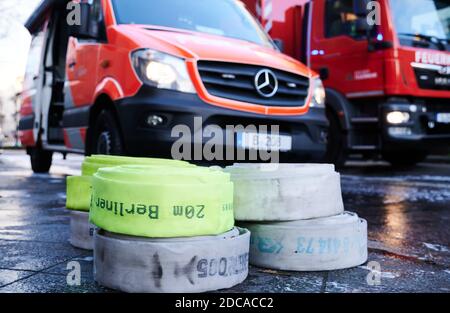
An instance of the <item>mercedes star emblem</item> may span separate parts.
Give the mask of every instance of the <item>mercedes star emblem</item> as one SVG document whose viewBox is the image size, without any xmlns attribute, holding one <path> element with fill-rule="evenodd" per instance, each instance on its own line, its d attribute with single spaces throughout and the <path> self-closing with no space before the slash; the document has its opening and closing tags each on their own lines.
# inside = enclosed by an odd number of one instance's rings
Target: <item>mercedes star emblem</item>
<svg viewBox="0 0 450 313">
<path fill-rule="evenodd" d="M 277 93 L 278 89 L 278 80 L 276 76 L 271 70 L 267 69 L 263 69 L 258 72 L 255 77 L 255 83 L 256 91 L 262 96 L 268 98 L 272 97 Z"/>
</svg>

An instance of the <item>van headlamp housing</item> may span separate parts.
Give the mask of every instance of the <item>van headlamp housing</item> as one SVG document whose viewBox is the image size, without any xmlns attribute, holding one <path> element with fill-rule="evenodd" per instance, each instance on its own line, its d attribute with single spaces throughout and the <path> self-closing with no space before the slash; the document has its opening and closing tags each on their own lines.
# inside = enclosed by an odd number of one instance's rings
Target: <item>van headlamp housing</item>
<svg viewBox="0 0 450 313">
<path fill-rule="evenodd" d="M 189 76 L 185 60 L 165 53 L 149 49 L 141 49 L 133 52 L 131 56 L 133 65 L 139 78 L 146 84 L 161 89 L 165 89 L 174 90 L 186 93 L 196 93 L 196 91 Z"/>
<path fill-rule="evenodd" d="M 312 97 L 310 105 L 310 107 L 319 108 L 325 108 L 326 93 L 325 90 L 324 86 L 321 79 L 318 77 L 316 77 L 311 79 L 311 87 L 313 88 Z"/>
</svg>

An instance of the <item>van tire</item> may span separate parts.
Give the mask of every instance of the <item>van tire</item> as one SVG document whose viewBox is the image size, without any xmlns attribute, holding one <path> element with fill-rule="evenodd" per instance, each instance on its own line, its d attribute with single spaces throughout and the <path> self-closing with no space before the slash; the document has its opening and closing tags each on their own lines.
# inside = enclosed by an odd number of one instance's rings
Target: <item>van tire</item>
<svg viewBox="0 0 450 313">
<path fill-rule="evenodd" d="M 30 157 L 31 166 L 34 173 L 48 173 L 51 167 L 52 163 L 53 152 L 52 151 L 44 150 L 40 147 L 34 147 L 28 149 L 28 153 Z"/>
<path fill-rule="evenodd" d="M 394 167 L 401 168 L 407 168 L 412 167 L 419 163 L 423 161 L 427 158 L 428 154 L 427 152 L 418 150 L 411 150 L 409 151 L 386 151 L 382 153 L 383 159 L 388 162 Z"/>
<path fill-rule="evenodd" d="M 327 148 L 326 156 L 325 158 L 327 163 L 331 163 L 335 165 L 337 169 L 344 167 L 347 157 L 347 138 L 346 134 L 342 128 L 336 115 L 331 111 L 327 111 L 327 116 L 330 124 L 329 128 Z"/>
<path fill-rule="evenodd" d="M 92 142 L 91 150 L 92 154 L 120 155 L 124 155 L 124 147 L 122 137 L 120 131 L 119 125 L 113 113 L 108 110 L 103 110 L 98 116 L 96 120 L 95 124 L 93 128 L 92 138 L 91 142 Z"/>
</svg>

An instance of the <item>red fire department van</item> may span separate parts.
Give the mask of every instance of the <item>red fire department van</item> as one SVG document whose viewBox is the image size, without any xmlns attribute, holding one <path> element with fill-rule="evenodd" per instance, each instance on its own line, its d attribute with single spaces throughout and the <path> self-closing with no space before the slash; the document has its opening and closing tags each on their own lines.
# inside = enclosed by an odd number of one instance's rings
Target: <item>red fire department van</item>
<svg viewBox="0 0 450 313">
<path fill-rule="evenodd" d="M 44 0 L 25 24 L 33 36 L 29 64 L 27 69 L 19 129 L 22 143 L 27 149 L 34 172 L 47 172 L 51 165 L 53 152 L 91 154 L 96 153 L 141 156 L 170 157 L 172 144 L 178 139 L 171 136 L 171 130 L 176 125 L 188 125 L 195 134 L 194 117 L 202 117 L 203 127 L 212 124 L 224 127 L 228 125 L 279 125 L 281 134 L 274 136 L 262 133 L 245 133 L 254 144 L 246 147 L 238 137 L 235 141 L 238 149 L 279 150 L 284 155 L 301 159 L 317 159 L 325 153 L 328 124 L 324 107 L 324 89 L 318 75 L 296 60 L 282 53 L 240 1 L 230 0 L 199 0 L 195 1 L 175 0 L 97 0 L 70 2 L 66 0 Z M 70 23 L 76 20 L 77 12 L 81 23 Z M 236 132 L 233 136 L 244 136 Z"/>
<path fill-rule="evenodd" d="M 329 156 L 340 165 L 349 154 L 359 154 L 369 158 L 380 155 L 392 163 L 400 165 L 411 165 L 423 160 L 431 151 L 446 152 L 450 146 L 450 2 L 446 0 L 290 0 L 244 0 L 249 10 L 260 19 L 262 25 L 275 41 L 282 43 L 284 52 L 303 62 L 320 74 L 326 88 L 327 112 L 330 121 Z"/>
</svg>

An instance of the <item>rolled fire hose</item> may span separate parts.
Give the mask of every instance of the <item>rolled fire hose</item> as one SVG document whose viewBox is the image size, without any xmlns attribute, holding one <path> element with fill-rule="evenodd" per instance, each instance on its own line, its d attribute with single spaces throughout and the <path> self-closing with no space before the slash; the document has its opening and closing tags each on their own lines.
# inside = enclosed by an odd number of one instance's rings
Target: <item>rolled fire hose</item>
<svg viewBox="0 0 450 313">
<path fill-rule="evenodd" d="M 82 164 L 82 176 L 91 176 L 96 173 L 99 168 L 106 167 L 111 167 L 123 165 L 169 165 L 179 167 L 189 167 L 195 166 L 183 161 L 173 160 L 169 159 L 147 158 L 127 157 L 121 156 L 99 155 L 94 155 L 86 158 Z"/>
<path fill-rule="evenodd" d="M 67 176 L 66 185 L 67 190 L 66 195 L 66 208 L 71 210 L 80 211 L 84 211 L 88 212 L 90 204 L 91 183 L 92 177 L 90 176 L 72 176 L 68 177 Z"/>
<path fill-rule="evenodd" d="M 248 274 L 248 258 L 250 235 L 249 230 L 236 228 L 231 231 L 217 236 L 161 239 L 150 239 L 117 235 L 100 230 L 95 234 L 94 265 L 94 275 L 97 282 L 106 287 L 126 292 L 141 293 L 165 293 L 169 292 L 182 293 L 204 292 L 232 287 L 244 281 Z"/>
<path fill-rule="evenodd" d="M 206 235 L 217 235 L 229 230 L 234 226 L 233 203 L 233 185 L 230 179 L 230 175 L 220 170 L 198 167 L 133 166 L 121 166 L 123 167 L 105 168 L 99 169 L 92 179 L 92 197 L 90 215 L 91 222 L 102 229 L 115 233 L 152 238 L 201 236 Z"/>
<path fill-rule="evenodd" d="M 324 217 L 340 214 L 344 211 L 339 173 L 335 172 L 333 165 L 323 164 L 270 164 L 266 165 L 260 164 L 238 164 L 226 169 L 230 174 L 235 186 L 234 203 L 236 221 L 289 221 Z"/>
<path fill-rule="evenodd" d="M 304 271 L 315 271 L 336 270 L 354 267 L 366 263 L 368 254 L 367 241 L 367 222 L 359 217 L 354 213 L 346 212 L 336 216 L 317 219 L 278 223 L 241 223 L 240 226 L 248 228 L 251 233 L 250 256 L 250 264 L 261 267 L 281 270 Z"/>
<path fill-rule="evenodd" d="M 93 250 L 94 242 L 93 244 L 94 229 L 94 225 L 90 224 L 89 219 L 89 213 L 80 211 L 71 211 L 70 216 L 70 243 L 75 247 L 82 249 L 89 250 Z"/>
<path fill-rule="evenodd" d="M 164 165 L 178 167 L 192 167 L 193 165 L 183 161 L 149 158 L 138 158 L 117 156 L 101 155 L 94 155 L 86 158 L 82 164 L 82 176 L 72 176 L 67 178 L 67 194 L 66 207 L 71 210 L 85 211 L 89 211 L 91 194 L 91 182 L 92 176 L 99 168 L 108 167 L 112 167 L 122 165 Z"/>
</svg>

